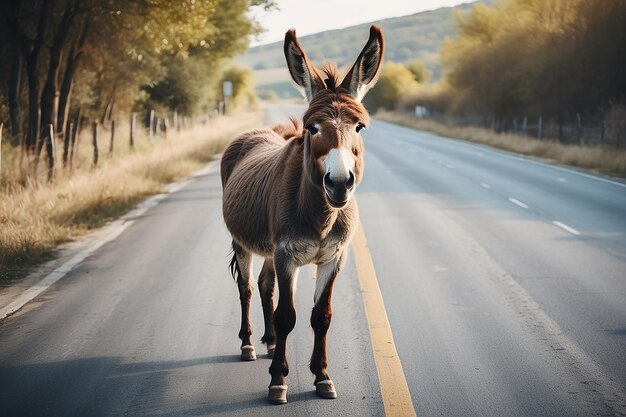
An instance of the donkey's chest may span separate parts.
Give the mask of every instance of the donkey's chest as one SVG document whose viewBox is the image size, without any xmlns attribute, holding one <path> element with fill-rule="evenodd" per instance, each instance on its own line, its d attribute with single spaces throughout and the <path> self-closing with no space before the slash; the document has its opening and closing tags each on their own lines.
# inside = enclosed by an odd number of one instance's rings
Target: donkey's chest
<svg viewBox="0 0 626 417">
<path fill-rule="evenodd" d="M 330 236 L 320 241 L 304 239 L 300 240 L 293 240 L 286 244 L 287 249 L 295 261 L 298 266 L 300 266 L 312 263 L 319 265 L 325 264 L 339 257 L 348 243 L 344 240 L 334 236 Z"/>
</svg>

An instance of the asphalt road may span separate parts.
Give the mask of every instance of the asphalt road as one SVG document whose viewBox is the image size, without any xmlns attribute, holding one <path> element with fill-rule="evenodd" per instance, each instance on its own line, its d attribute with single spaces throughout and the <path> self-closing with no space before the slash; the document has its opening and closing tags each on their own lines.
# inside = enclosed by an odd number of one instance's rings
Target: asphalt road
<svg viewBox="0 0 626 417">
<path fill-rule="evenodd" d="M 626 401 L 626 185 L 619 182 L 375 121 L 366 133 L 366 176 L 358 192 L 361 218 L 415 412 L 419 416 L 576 416 L 625 414 Z M 383 416 L 384 406 L 352 252 L 333 293 L 333 321 L 329 334 L 329 369 L 340 397 L 334 401 L 317 399 L 308 365 L 313 339 L 309 323 L 314 284 L 310 267 L 301 271 L 296 298 L 298 321 L 289 339 L 289 403 L 281 407 L 266 404 L 269 362 L 259 342 L 257 362 L 239 362 L 239 306 L 237 289 L 227 271 L 230 241 L 222 220 L 219 170 L 215 167 L 168 197 L 20 311 L 0 322 L 0 416 L 55 415 L 134 415 L 145 416 L 254 415 Z M 256 292 L 251 307 L 255 341 L 262 335 L 262 310 Z M 267 114 L 270 122 L 302 109 L 270 107 Z"/>
</svg>

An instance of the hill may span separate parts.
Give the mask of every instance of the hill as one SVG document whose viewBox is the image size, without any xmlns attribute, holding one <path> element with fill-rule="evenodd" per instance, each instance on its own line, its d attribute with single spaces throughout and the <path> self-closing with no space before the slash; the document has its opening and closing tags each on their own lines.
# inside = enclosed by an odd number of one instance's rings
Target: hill
<svg viewBox="0 0 626 417">
<path fill-rule="evenodd" d="M 411 15 L 370 22 L 338 30 L 327 31 L 302 37 L 300 40 L 311 59 L 317 64 L 327 61 L 336 61 L 340 67 L 351 64 L 355 58 L 355 54 L 362 48 L 370 25 L 379 24 L 385 33 L 386 43 L 386 61 L 403 62 L 419 59 L 431 73 L 433 79 L 441 78 L 441 69 L 439 59 L 439 53 L 445 38 L 455 36 L 454 11 L 468 11 L 474 4 L 468 3 L 453 7 L 449 7 L 418 13 Z M 282 41 L 250 48 L 246 54 L 235 58 L 239 64 L 251 67 L 254 71 L 258 92 L 272 90 L 280 97 L 300 96 L 291 84 L 285 65 L 282 47 Z"/>
</svg>

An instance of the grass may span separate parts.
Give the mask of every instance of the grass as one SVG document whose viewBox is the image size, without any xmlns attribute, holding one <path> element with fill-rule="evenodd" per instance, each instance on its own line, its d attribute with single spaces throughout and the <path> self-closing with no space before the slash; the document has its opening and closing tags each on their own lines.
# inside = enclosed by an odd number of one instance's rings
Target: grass
<svg viewBox="0 0 626 417">
<path fill-rule="evenodd" d="M 477 127 L 464 127 L 450 126 L 426 119 L 419 119 L 412 115 L 381 111 L 376 114 L 374 118 L 415 129 L 432 132 L 442 136 L 470 141 L 513 152 L 540 158 L 557 163 L 591 170 L 597 172 L 615 176 L 626 177 L 626 150 L 600 146 L 565 145 L 549 139 L 540 140 L 513 134 L 500 134 L 488 129 Z"/>
<path fill-rule="evenodd" d="M 92 148 L 91 139 L 85 130 L 79 144 L 75 170 L 71 174 L 57 170 L 55 179 L 51 184 L 26 174 L 18 151 L 5 146 L 3 150 L 3 176 L 0 182 L 0 282 L 5 284 L 22 276 L 33 266 L 49 258 L 58 245 L 75 239 L 128 211 L 147 196 L 158 193 L 167 183 L 187 175 L 203 166 L 214 154 L 223 150 L 227 143 L 239 133 L 262 123 L 261 113 L 255 112 L 221 118 L 176 134 L 169 134 L 167 138 L 158 137 L 150 139 L 142 136 L 137 138 L 134 150 L 130 149 L 127 138 L 120 137 L 117 141 L 113 154 L 109 154 L 109 133 L 103 132 L 100 147 L 100 161 L 97 169 L 91 166 Z M 41 163 L 40 171 L 46 171 Z M 119 133 L 125 129 L 116 129 Z"/>
</svg>

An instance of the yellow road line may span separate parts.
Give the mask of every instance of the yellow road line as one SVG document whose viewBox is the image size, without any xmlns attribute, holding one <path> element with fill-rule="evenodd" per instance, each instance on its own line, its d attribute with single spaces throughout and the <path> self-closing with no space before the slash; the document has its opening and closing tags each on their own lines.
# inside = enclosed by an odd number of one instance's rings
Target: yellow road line
<svg viewBox="0 0 626 417">
<path fill-rule="evenodd" d="M 361 290 L 370 333 L 373 351 L 378 374 L 385 413 L 387 417 L 401 416 L 406 417 L 416 416 L 408 386 L 396 348 L 372 261 L 362 225 L 360 224 L 352 243 L 358 277 Z"/>
</svg>

